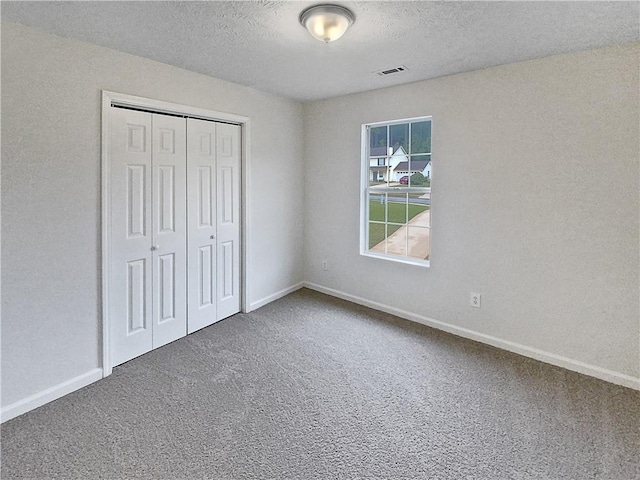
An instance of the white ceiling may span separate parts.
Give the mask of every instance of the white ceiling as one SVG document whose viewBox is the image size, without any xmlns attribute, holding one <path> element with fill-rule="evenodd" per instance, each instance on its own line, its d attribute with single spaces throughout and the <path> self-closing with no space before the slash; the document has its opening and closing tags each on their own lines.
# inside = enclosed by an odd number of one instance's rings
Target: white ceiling
<svg viewBox="0 0 640 480">
<path fill-rule="evenodd" d="M 356 14 L 356 22 L 343 38 L 331 44 L 324 44 L 312 38 L 297 21 L 302 9 L 320 2 L 216 1 L 167 2 L 3 2 L 1 11 L 3 19 L 177 66 L 301 101 L 310 101 L 562 53 L 640 41 L 640 2 L 436 2 L 424 1 L 402 2 L 334 2 L 349 8 Z M 408 67 L 407 72 L 380 78 L 372 72 L 400 65 Z"/>
</svg>

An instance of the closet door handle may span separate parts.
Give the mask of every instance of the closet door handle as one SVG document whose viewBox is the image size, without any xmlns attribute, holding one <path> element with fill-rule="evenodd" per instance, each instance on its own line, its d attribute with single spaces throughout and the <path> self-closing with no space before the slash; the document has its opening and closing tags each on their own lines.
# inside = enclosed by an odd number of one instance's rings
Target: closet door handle
<svg viewBox="0 0 640 480">
<path fill-rule="evenodd" d="M 215 235 L 211 235 L 210 238 L 211 239 L 213 240 L 217 237 Z"/>
<path fill-rule="evenodd" d="M 155 251 L 159 249 L 159 245 L 154 245 L 151 247 L 151 251 Z"/>
</svg>

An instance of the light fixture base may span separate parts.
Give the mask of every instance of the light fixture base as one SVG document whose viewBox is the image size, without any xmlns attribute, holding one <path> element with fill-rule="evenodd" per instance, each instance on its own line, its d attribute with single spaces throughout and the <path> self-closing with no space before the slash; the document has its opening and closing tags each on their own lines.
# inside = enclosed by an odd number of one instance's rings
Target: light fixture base
<svg viewBox="0 0 640 480">
<path fill-rule="evenodd" d="M 313 37 L 326 43 L 339 39 L 355 21 L 355 15 L 348 9 L 339 5 L 327 4 L 320 4 L 308 8 L 301 12 L 299 17 L 299 21 L 309 32 Z"/>
</svg>

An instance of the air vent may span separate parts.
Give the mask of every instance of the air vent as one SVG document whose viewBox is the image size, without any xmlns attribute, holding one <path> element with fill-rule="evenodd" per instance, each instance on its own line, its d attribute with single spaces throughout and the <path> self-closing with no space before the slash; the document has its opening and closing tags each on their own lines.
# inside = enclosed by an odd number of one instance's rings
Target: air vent
<svg viewBox="0 0 640 480">
<path fill-rule="evenodd" d="M 400 66 L 392 68 L 386 69 L 376 72 L 375 73 L 380 76 L 385 76 L 393 74 L 395 74 L 403 72 L 407 70 L 407 67 L 403 66 Z"/>
</svg>

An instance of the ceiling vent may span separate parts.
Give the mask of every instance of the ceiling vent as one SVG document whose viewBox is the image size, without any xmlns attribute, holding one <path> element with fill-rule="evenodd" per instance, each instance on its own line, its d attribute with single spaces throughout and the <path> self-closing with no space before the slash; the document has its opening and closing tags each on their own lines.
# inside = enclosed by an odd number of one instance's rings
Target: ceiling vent
<svg viewBox="0 0 640 480">
<path fill-rule="evenodd" d="M 399 73 L 403 72 L 407 70 L 407 67 L 403 66 L 399 66 L 392 68 L 386 69 L 376 72 L 375 73 L 380 76 L 385 76 Z"/>
</svg>

